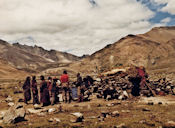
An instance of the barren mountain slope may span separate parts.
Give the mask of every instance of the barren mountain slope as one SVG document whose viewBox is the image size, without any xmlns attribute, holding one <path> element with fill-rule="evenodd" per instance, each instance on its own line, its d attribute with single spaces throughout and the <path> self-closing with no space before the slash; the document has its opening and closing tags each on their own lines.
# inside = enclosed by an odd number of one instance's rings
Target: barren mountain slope
<svg viewBox="0 0 175 128">
<path fill-rule="evenodd" d="M 22 69 L 26 71 L 35 72 L 54 67 L 58 67 L 60 63 L 61 64 L 65 64 L 70 63 L 73 61 L 77 61 L 79 58 L 70 54 L 58 52 L 53 50 L 51 51 L 44 50 L 43 48 L 35 46 L 36 47 L 26 46 L 28 45 L 13 44 L 13 45 L 6 42 L 2 40 L 0 40 L 0 58 L 1 58 L 10 64 L 18 69 Z"/>
<path fill-rule="evenodd" d="M 33 54 L 44 57 L 44 58 L 53 62 L 66 63 L 70 63 L 70 62 L 79 60 L 80 58 L 74 55 L 64 52 L 57 51 L 55 50 L 51 50 L 49 51 L 44 49 L 44 48 L 36 46 L 36 45 L 33 47 L 34 46 L 22 45 L 18 43 L 16 43 L 12 45 L 15 46 L 17 48 L 19 48 L 28 52 L 32 54 Z"/>
<path fill-rule="evenodd" d="M 122 66 L 128 66 L 133 65 L 140 66 L 144 66 L 150 71 L 171 72 L 175 72 L 175 27 L 162 27 L 158 28 L 154 28 L 150 31 L 144 34 L 140 35 L 129 35 L 121 39 L 113 44 L 109 45 L 102 49 L 96 52 L 89 57 L 84 59 L 80 62 L 76 63 L 72 65 L 71 66 L 72 70 L 74 68 L 81 72 L 96 73 L 102 72 L 110 69 Z"/>
</svg>

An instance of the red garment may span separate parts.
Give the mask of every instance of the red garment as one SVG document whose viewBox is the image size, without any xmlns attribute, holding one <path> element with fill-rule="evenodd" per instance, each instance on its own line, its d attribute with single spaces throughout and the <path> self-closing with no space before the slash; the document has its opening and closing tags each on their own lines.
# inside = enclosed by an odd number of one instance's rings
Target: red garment
<svg viewBox="0 0 175 128">
<path fill-rule="evenodd" d="M 61 83 L 65 83 L 69 82 L 69 76 L 67 74 L 63 74 L 60 79 Z"/>
<path fill-rule="evenodd" d="M 145 71 L 139 68 L 138 69 L 138 75 L 143 78 L 144 76 L 145 78 Z"/>
</svg>

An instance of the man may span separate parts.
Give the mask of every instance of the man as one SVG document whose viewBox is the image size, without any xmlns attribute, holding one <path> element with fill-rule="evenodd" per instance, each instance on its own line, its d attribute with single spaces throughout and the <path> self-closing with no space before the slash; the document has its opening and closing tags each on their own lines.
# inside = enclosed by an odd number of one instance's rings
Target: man
<svg viewBox="0 0 175 128">
<path fill-rule="evenodd" d="M 47 82 L 45 80 L 44 76 L 40 76 L 41 83 L 40 86 L 40 101 L 43 105 L 41 106 L 48 106 L 50 103 L 50 97 L 48 89 Z"/>
<path fill-rule="evenodd" d="M 63 91 L 63 100 L 64 102 L 68 102 L 69 100 L 69 104 L 71 102 L 70 95 L 69 81 L 69 77 L 66 70 L 62 72 L 64 73 L 62 74 L 60 79 Z"/>
<path fill-rule="evenodd" d="M 82 84 L 83 83 L 82 78 L 79 72 L 77 75 L 77 79 L 76 86 L 78 90 L 77 92 L 78 94 L 78 102 L 83 102 L 83 93 L 82 95 L 83 91 Z"/>
</svg>

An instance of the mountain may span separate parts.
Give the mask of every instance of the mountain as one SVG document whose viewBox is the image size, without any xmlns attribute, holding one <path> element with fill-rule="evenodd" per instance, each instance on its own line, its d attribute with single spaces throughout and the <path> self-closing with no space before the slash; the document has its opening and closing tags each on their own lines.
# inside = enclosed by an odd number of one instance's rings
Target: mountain
<svg viewBox="0 0 175 128">
<path fill-rule="evenodd" d="M 94 73 L 94 74 L 106 71 L 115 68 L 119 67 L 135 65 L 136 66 L 145 66 L 148 71 L 153 72 L 169 72 L 174 73 L 175 71 L 175 27 L 157 27 L 144 34 L 134 35 L 129 35 L 112 44 L 107 45 L 106 47 L 96 52 L 90 56 L 74 64 L 73 64 L 71 68 L 79 69 L 78 72 L 83 72 Z"/>
<path fill-rule="evenodd" d="M 32 46 L 22 45 L 18 43 L 13 44 L 9 44 L 8 42 L 1 40 L 0 41 L 0 59 L 6 60 L 5 61 L 9 64 L 14 67 L 18 69 L 21 69 L 30 72 L 36 72 L 53 67 L 57 67 L 60 65 L 68 64 L 75 61 L 79 60 L 80 58 L 71 54 L 57 51 L 56 50 L 52 50 L 48 51 L 44 49 L 41 47 L 36 46 Z"/>
<path fill-rule="evenodd" d="M 0 65 L 0 80 L 9 79 L 16 79 L 23 78 L 27 76 L 27 72 L 19 70 L 18 70 L 15 68 L 11 66 L 5 61 L 4 62 L 1 58 Z"/>
</svg>

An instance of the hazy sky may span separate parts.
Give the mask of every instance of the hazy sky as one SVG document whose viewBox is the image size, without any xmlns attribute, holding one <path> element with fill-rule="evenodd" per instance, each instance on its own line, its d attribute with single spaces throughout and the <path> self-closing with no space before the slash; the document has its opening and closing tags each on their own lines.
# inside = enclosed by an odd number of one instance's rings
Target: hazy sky
<svg viewBox="0 0 175 128">
<path fill-rule="evenodd" d="M 19 42 L 23 44 L 32 45 L 38 45 L 43 47 L 47 49 L 54 49 L 71 53 L 75 54 L 80 56 L 84 54 L 91 54 L 96 51 L 102 48 L 108 44 L 116 41 L 122 37 L 128 34 L 132 34 L 143 33 L 155 26 L 175 25 L 175 0 L 0 0 L 0 38 L 10 42 Z"/>
</svg>

